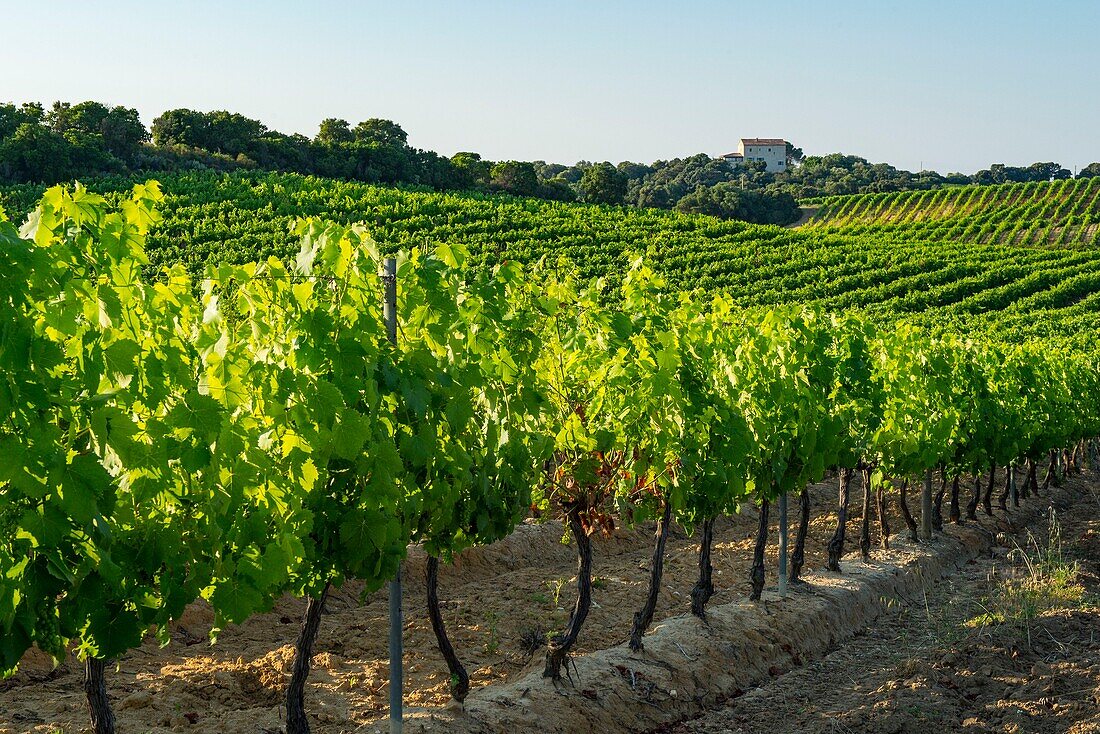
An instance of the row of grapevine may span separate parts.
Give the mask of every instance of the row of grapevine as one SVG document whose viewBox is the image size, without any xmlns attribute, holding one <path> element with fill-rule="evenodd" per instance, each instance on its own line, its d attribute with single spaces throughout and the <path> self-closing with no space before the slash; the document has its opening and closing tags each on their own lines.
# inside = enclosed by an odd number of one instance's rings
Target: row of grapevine
<svg viewBox="0 0 1100 734">
<path fill-rule="evenodd" d="M 890 228 L 871 224 L 786 230 L 659 211 L 588 206 L 506 198 L 383 189 L 351 183 L 275 174 L 187 174 L 168 177 L 162 220 L 150 228 L 147 248 L 153 268 L 182 262 L 198 278 L 209 263 L 248 263 L 274 256 L 289 261 L 298 247 L 290 226 L 297 212 L 342 222 L 365 221 L 385 251 L 420 247 L 430 251 L 443 242 L 464 245 L 472 268 L 486 269 L 506 260 L 528 264 L 568 257 L 583 278 L 598 277 L 626 270 L 632 253 L 642 253 L 670 289 L 726 293 L 742 306 L 809 302 L 828 310 L 859 308 L 889 319 L 918 312 L 957 323 L 959 328 L 980 328 L 991 308 L 1011 304 L 1014 292 L 1023 297 L 1054 287 L 1080 270 L 1100 267 L 1100 252 L 1093 248 L 1027 248 L 1010 245 L 975 243 L 971 235 L 983 227 L 1017 227 L 1018 219 L 1000 219 L 996 225 L 976 224 L 998 196 L 1011 200 L 1045 189 L 1037 183 L 1019 187 L 971 187 L 958 194 L 974 210 L 951 224 L 959 230 L 925 234 L 917 222 Z M 1065 312 L 1074 322 L 1061 325 L 1058 309 L 1049 309 L 1035 329 L 1077 339 L 1087 327 L 1085 314 Z M 11 212 L 28 212 L 37 189 L 25 186 L 0 193 Z M 1092 198 L 1077 196 L 1069 218 L 1093 212 L 1100 190 L 1086 188 Z M 115 201 L 129 182 L 124 178 L 99 181 Z M 929 207 L 950 200 L 944 190 L 933 195 Z M 1100 232 L 1099 224 L 1078 226 L 1079 231 Z"/>
<path fill-rule="evenodd" d="M 562 518 L 578 549 L 577 598 L 567 628 L 547 642 L 545 676 L 556 679 L 579 636 L 591 602 L 591 535 L 619 524 L 660 519 L 648 604 L 637 615 L 630 641 L 641 647 L 659 585 L 661 548 L 671 523 L 704 530 L 692 610 L 701 616 L 713 591 L 709 539 L 714 520 L 750 500 L 762 506 L 752 579 L 755 598 L 765 584 L 763 559 L 769 503 L 821 479 L 828 468 L 866 468 L 881 497 L 890 481 L 917 477 L 937 467 L 953 475 L 1043 458 L 1054 449 L 1100 434 L 1100 371 L 1095 354 L 1032 341 L 1015 345 L 803 306 L 743 307 L 729 296 L 678 294 L 641 257 L 633 257 L 621 276 L 589 280 L 563 261 L 526 267 L 513 260 L 477 269 L 460 245 L 397 254 L 399 331 L 392 341 L 382 311 L 382 254 L 363 228 L 305 219 L 292 230 L 300 245 L 293 261 L 211 265 L 199 283 L 179 263 L 151 274 L 144 244 L 164 198 L 155 183 L 135 187 L 116 209 L 83 188 L 49 190 L 21 230 L 0 221 L 0 256 L 3 268 L 0 406 L 0 665 L 9 674 L 32 644 L 60 658 L 72 644 L 87 661 L 88 693 L 96 732 L 112 730 L 104 676 L 105 662 L 138 645 L 149 631 L 166 640 L 168 624 L 198 597 L 213 605 L 216 630 L 267 609 L 285 593 L 309 599 L 286 699 L 287 732 L 308 731 L 303 689 L 326 595 L 331 587 L 358 578 L 369 593 L 393 577 L 410 543 L 421 543 L 437 567 L 464 548 L 502 538 L 534 507 Z M 431 583 L 428 608 L 459 699 L 469 682 L 447 635 Z M 1067 300 L 1091 291 L 1092 282 L 1070 287 Z"/>
<path fill-rule="evenodd" d="M 1100 227 L 1100 179 L 1089 178 L 1056 182 L 955 187 L 934 190 L 833 197 L 822 201 L 809 227 L 826 232 L 856 235 L 874 234 L 895 239 L 919 239 L 929 241 L 956 241 L 1023 246 L 1078 246 L 1096 244 Z"/>
</svg>

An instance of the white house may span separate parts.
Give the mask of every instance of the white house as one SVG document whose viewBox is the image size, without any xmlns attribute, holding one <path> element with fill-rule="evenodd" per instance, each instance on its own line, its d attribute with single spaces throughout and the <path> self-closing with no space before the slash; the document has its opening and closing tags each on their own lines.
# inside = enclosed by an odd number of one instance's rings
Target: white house
<svg viewBox="0 0 1100 734">
<path fill-rule="evenodd" d="M 782 139 L 750 138 L 740 140 L 737 153 L 729 153 L 722 156 L 723 159 L 728 161 L 735 166 L 739 165 L 746 161 L 765 161 L 768 172 L 775 173 L 787 170 L 786 141 Z"/>
</svg>

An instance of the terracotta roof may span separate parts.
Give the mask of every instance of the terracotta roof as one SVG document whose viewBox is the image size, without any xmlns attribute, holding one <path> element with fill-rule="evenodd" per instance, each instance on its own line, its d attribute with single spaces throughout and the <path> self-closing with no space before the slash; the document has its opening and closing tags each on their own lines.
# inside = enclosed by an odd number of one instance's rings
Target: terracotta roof
<svg viewBox="0 0 1100 734">
<path fill-rule="evenodd" d="M 728 153 L 721 156 L 723 158 L 743 158 L 743 155 L 739 153 L 734 152 L 732 153 Z"/>
<path fill-rule="evenodd" d="M 786 146 L 786 141 L 782 139 L 769 139 L 753 138 L 751 139 L 741 139 L 741 143 L 744 145 L 759 146 Z"/>
</svg>

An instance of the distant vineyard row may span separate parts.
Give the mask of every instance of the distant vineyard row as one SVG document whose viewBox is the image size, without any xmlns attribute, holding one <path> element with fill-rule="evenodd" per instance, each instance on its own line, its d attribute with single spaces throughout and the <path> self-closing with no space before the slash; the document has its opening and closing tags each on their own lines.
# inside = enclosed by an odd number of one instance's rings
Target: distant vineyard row
<svg viewBox="0 0 1100 734">
<path fill-rule="evenodd" d="M 990 229 L 984 222 L 997 211 L 1016 211 L 1013 226 L 1024 226 L 1027 207 L 1073 212 L 1078 222 L 1093 210 L 1100 184 L 1089 181 L 945 190 L 914 195 L 913 200 L 928 200 L 918 211 L 957 211 L 956 219 L 883 225 L 858 223 L 862 212 L 886 211 L 888 197 L 850 197 L 825 206 L 826 221 L 796 231 L 655 210 L 569 204 L 528 199 L 401 190 L 292 175 L 190 174 L 166 177 L 165 220 L 151 231 L 148 250 L 154 266 L 182 262 L 196 275 L 210 262 L 244 263 L 274 256 L 289 260 L 298 248 L 289 225 L 299 216 L 319 216 L 343 223 L 363 222 L 386 250 L 452 243 L 466 246 L 475 265 L 484 266 L 507 260 L 530 262 L 568 258 L 581 278 L 614 276 L 626 270 L 632 253 L 642 254 L 673 289 L 725 292 L 740 306 L 802 304 L 831 310 L 863 310 L 882 318 L 904 317 L 956 329 L 992 331 L 1007 339 L 1067 337 L 1083 345 L 1100 322 L 1100 250 L 1089 248 L 1035 248 L 998 244 L 1003 238 L 966 234 Z M 0 200 L 14 216 L 30 210 L 41 190 L 28 187 L 3 190 Z M 94 182 L 99 191 L 126 191 L 133 182 L 118 178 Z M 1052 205 L 1056 192 L 1064 204 Z"/>
<path fill-rule="evenodd" d="M 871 233 L 899 238 L 1037 247 L 1053 246 L 1072 247 L 1100 244 L 1100 178 L 1088 178 L 1053 182 L 946 188 L 930 191 L 914 191 L 832 197 L 820 201 L 820 208 L 806 228 L 815 230 L 859 235 Z"/>
</svg>

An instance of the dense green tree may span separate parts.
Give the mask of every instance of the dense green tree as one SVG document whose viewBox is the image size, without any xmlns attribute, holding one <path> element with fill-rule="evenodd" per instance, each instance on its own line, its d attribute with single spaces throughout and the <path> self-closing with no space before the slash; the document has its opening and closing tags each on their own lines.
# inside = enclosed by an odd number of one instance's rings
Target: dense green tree
<svg viewBox="0 0 1100 734">
<path fill-rule="evenodd" d="M 450 159 L 457 178 L 456 188 L 473 189 L 488 187 L 490 183 L 492 164 L 483 160 L 480 154 L 472 152 L 458 152 Z"/>
<path fill-rule="evenodd" d="M 65 179 L 88 175 L 124 172 L 125 168 L 122 161 L 105 148 L 102 135 L 95 133 L 88 133 L 81 130 L 71 130 L 63 136 L 67 144 L 70 171 L 56 181 L 60 182 Z"/>
<path fill-rule="evenodd" d="M 582 161 L 559 172 L 555 177 L 571 185 L 575 186 L 579 184 L 584 172 L 591 164 Z"/>
<path fill-rule="evenodd" d="M 256 141 L 268 133 L 268 129 L 263 123 L 240 114 L 222 110 L 206 113 L 185 109 L 177 109 L 165 112 L 153 121 L 152 136 L 155 144 L 161 146 L 181 145 L 233 156 L 255 153 Z"/>
<path fill-rule="evenodd" d="M 1072 178 L 1072 174 L 1069 170 L 1054 162 L 1037 162 L 1029 166 L 1027 170 L 1032 173 L 1029 180 L 1038 181 L 1045 181 L 1064 180 Z"/>
<path fill-rule="evenodd" d="M 37 102 L 27 102 L 21 105 L 20 110 L 23 114 L 27 116 L 28 121 L 39 123 L 43 122 L 45 115 L 45 111 L 43 105 Z"/>
<path fill-rule="evenodd" d="M 325 118 L 320 124 L 319 130 L 315 138 L 316 143 L 327 145 L 347 144 L 353 142 L 355 137 L 351 130 L 347 120 L 335 118 Z"/>
<path fill-rule="evenodd" d="M 63 134 L 73 128 L 73 116 L 71 103 L 58 101 L 55 101 L 48 112 L 46 112 L 44 120 L 46 125 L 52 130 L 57 133 Z"/>
<path fill-rule="evenodd" d="M 786 141 L 786 161 L 788 166 L 793 166 L 798 164 L 803 160 L 804 156 L 802 148 L 796 147 L 790 141 Z"/>
<path fill-rule="evenodd" d="M 602 162 L 591 166 L 585 170 L 580 181 L 581 199 L 585 202 L 615 205 L 623 204 L 627 189 L 627 177 L 612 164 L 608 162 Z"/>
<path fill-rule="evenodd" d="M 567 182 L 559 178 L 551 178 L 553 179 L 544 180 L 540 183 L 537 194 L 538 198 L 556 201 L 575 201 L 577 197 L 573 187 Z"/>
<path fill-rule="evenodd" d="M 145 143 L 149 142 L 150 137 L 149 133 L 142 123 L 136 109 L 117 106 L 110 109 L 108 113 L 100 123 L 100 131 L 105 147 L 112 153 L 125 161 L 132 161 Z"/>
<path fill-rule="evenodd" d="M 404 182 L 417 183 L 411 163 L 409 150 L 388 145 L 358 141 L 347 148 L 354 160 L 354 179 L 370 183 L 393 184 Z"/>
<path fill-rule="evenodd" d="M 1078 178 L 1087 178 L 1100 177 L 1100 162 L 1094 162 L 1083 168 L 1077 175 Z"/>
<path fill-rule="evenodd" d="M 640 180 L 653 173 L 654 169 L 650 166 L 638 163 L 627 161 L 623 161 L 618 164 L 616 168 L 628 181 Z"/>
<path fill-rule="evenodd" d="M 508 161 L 498 163 L 491 168 L 491 186 L 507 193 L 517 196 L 535 196 L 539 189 L 539 180 L 533 164 L 529 162 Z"/>
<path fill-rule="evenodd" d="M 771 194 L 740 189 L 737 185 L 730 183 L 720 183 L 709 187 L 700 186 L 695 191 L 681 199 L 676 205 L 676 209 L 682 212 L 704 214 L 725 219 L 735 219 L 756 223 L 786 225 L 798 220 L 800 213 L 799 206 L 793 197 L 786 193 Z"/>
<path fill-rule="evenodd" d="M 1016 167 L 1003 164 L 992 164 L 989 169 L 980 171 L 971 178 L 971 182 L 984 185 L 1012 183 L 1040 182 L 1072 178 L 1072 173 L 1056 162 L 1036 162 L 1027 167 Z"/>
<path fill-rule="evenodd" d="M 392 121 L 378 118 L 372 118 L 361 122 L 353 129 L 354 139 L 359 142 L 398 147 L 407 147 L 407 133 L 396 123 Z"/>
<path fill-rule="evenodd" d="M 27 105 L 20 107 L 10 104 L 0 104 L 0 140 L 11 137 L 22 124 L 38 124 L 41 118 L 41 114 L 37 115 L 27 111 Z M 37 111 L 41 112 L 41 106 Z"/>
<path fill-rule="evenodd" d="M 540 180 L 544 181 L 555 178 L 565 171 L 568 170 L 569 166 L 557 163 L 550 163 L 540 160 L 532 161 L 537 174 Z"/>
<path fill-rule="evenodd" d="M 301 134 L 287 135 L 273 131 L 270 131 L 252 142 L 249 156 L 260 168 L 305 173 L 313 173 L 315 168 L 313 145 L 309 138 Z"/>
<path fill-rule="evenodd" d="M 410 164 L 415 172 L 415 183 L 422 186 L 426 186 L 438 190 L 452 190 L 466 187 L 462 185 L 464 181 L 460 173 L 448 158 L 439 155 L 432 151 L 413 149 L 410 153 Z"/>
<path fill-rule="evenodd" d="M 24 122 L 18 126 L 13 135 L 0 142 L 0 177 L 12 181 L 52 184 L 65 180 L 73 174 L 70 156 L 72 146 L 66 138 L 43 125 L 32 122 Z"/>
<path fill-rule="evenodd" d="M 77 170 L 107 170 L 118 167 L 121 162 L 132 162 L 149 136 L 135 109 L 120 107 L 109 107 L 96 101 L 85 101 L 75 105 L 58 101 L 44 115 L 42 120 L 53 132 L 63 135 L 75 146 L 82 150 L 69 156 Z M 116 157 L 118 161 L 109 160 L 110 156 Z"/>
<path fill-rule="evenodd" d="M 112 114 L 113 110 L 104 104 L 93 101 L 86 101 L 73 105 L 63 102 L 55 102 L 45 117 L 45 121 L 54 131 L 64 134 L 72 131 L 76 131 L 88 134 L 97 134 L 102 135 L 108 120 Z M 137 118 L 136 110 L 128 111 L 123 108 L 113 108 L 120 111 L 119 115 L 123 117 L 122 112 L 132 112 L 135 119 Z"/>
<path fill-rule="evenodd" d="M 248 155 L 255 151 L 255 142 L 270 131 L 263 123 L 240 114 L 226 111 L 215 111 L 207 114 L 206 137 L 205 144 L 199 146 L 211 150 L 233 156 L 240 154 Z"/>
<path fill-rule="evenodd" d="M 657 162 L 652 165 L 652 172 L 639 181 L 637 185 L 630 187 L 627 202 L 634 205 L 661 208 L 671 208 L 682 198 L 702 186 L 707 187 L 740 179 L 742 175 L 751 175 L 755 172 L 752 168 L 736 169 L 723 159 L 716 159 L 704 154 L 699 154 L 688 158 Z"/>
<path fill-rule="evenodd" d="M 187 109 L 180 108 L 166 111 L 153 120 L 151 128 L 152 142 L 158 146 L 165 146 L 182 145 L 190 147 L 201 147 L 206 140 L 208 123 L 206 116 L 202 113 Z"/>
</svg>

